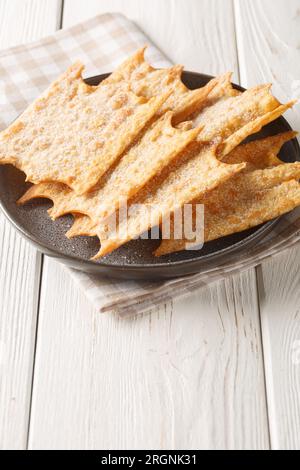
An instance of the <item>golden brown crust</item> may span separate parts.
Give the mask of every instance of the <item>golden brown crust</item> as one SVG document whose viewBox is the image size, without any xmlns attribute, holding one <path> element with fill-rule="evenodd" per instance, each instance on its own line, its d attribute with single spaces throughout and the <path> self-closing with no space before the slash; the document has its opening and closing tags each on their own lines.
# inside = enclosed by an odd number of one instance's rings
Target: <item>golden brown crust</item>
<svg viewBox="0 0 300 470">
<path fill-rule="evenodd" d="M 256 169 L 272 167 L 282 164 L 282 161 L 277 156 L 283 144 L 296 136 L 298 134 L 292 130 L 284 133 L 258 140 L 245 144 L 239 146 L 226 156 L 223 161 L 225 163 L 239 163 L 246 162 L 254 166 Z M 80 215 L 76 214 L 74 220 L 74 224 L 66 235 L 69 237 L 83 236 L 96 236 L 96 226 L 88 216 Z M 163 248 L 164 244 L 162 242 L 161 247 Z"/>
<path fill-rule="evenodd" d="M 0 134 L 0 163 L 11 162 L 26 173 L 27 180 L 35 183 L 52 180 L 67 184 L 79 193 L 84 193 L 95 185 L 99 179 L 130 144 L 147 123 L 155 115 L 170 94 L 166 93 L 148 100 L 133 93 L 127 83 L 105 85 L 103 81 L 98 87 L 92 87 L 85 84 L 81 78 L 82 64 L 77 64 L 70 68 L 8 128 Z"/>
<path fill-rule="evenodd" d="M 241 199 L 233 205 L 227 207 L 222 214 L 216 210 L 216 206 L 206 203 L 205 208 L 205 222 L 204 241 L 210 241 L 218 238 L 245 230 L 277 217 L 292 210 L 296 207 L 300 205 L 300 185 L 298 181 L 294 180 L 290 180 L 273 187 L 259 191 L 254 192 Z M 188 243 L 192 243 L 192 241 L 182 240 L 163 240 L 159 247 L 155 252 L 155 256 L 160 256 L 174 252 L 185 250 Z"/>
<path fill-rule="evenodd" d="M 205 87 L 192 91 L 187 89 L 181 81 L 181 67 L 177 66 L 162 70 L 154 70 L 144 59 L 142 49 L 124 63 L 98 86 L 90 86 L 84 83 L 81 74 L 84 66 L 79 62 L 73 65 L 7 129 L 0 134 L 0 163 L 12 163 L 26 173 L 28 181 L 35 183 L 46 181 L 55 181 L 64 183 L 80 194 L 90 191 L 134 140 L 154 115 L 162 115 L 169 109 L 174 110 L 174 123 L 180 122 L 201 107 L 206 98 L 216 85 L 218 81 L 212 81 Z"/>
<path fill-rule="evenodd" d="M 66 237 L 70 239 L 79 236 L 90 236 L 92 237 L 97 235 L 96 228 L 96 226 L 88 216 L 80 214 L 73 214 L 74 218 L 73 224 L 66 234 Z"/>
<path fill-rule="evenodd" d="M 204 204 L 204 241 L 208 241 L 241 231 L 271 219 L 299 205 L 298 195 L 299 191 L 294 183 L 290 185 L 283 182 L 300 178 L 300 162 L 284 164 L 275 156 L 283 144 L 295 136 L 296 132 L 292 131 L 252 142 L 238 147 L 226 157 L 226 161 L 232 163 L 245 162 L 249 163 L 244 171 L 226 182 L 204 197 L 193 201 L 193 214 L 194 220 L 193 227 L 195 231 L 195 212 L 196 204 Z M 186 249 L 187 244 L 192 242 L 185 239 L 181 240 L 163 240 L 155 252 L 156 256 Z M 171 225 L 171 234 L 173 231 L 173 225 Z"/>
<path fill-rule="evenodd" d="M 271 95 L 269 84 L 254 87 L 242 93 L 232 88 L 229 73 L 210 81 L 204 88 L 191 91 L 181 81 L 182 67 L 177 65 L 168 69 L 156 70 L 144 60 L 144 48 L 139 50 L 97 87 L 86 85 L 81 78 L 82 64 L 75 64 L 61 77 L 14 123 L 0 135 L 0 163 L 11 163 L 25 171 L 28 180 L 39 183 L 30 188 L 18 203 L 24 203 L 35 197 L 46 197 L 54 201 L 49 213 L 53 219 L 67 213 L 74 214 L 74 223 L 66 236 L 97 235 L 101 240 L 101 248 L 95 259 L 106 254 L 150 228 L 159 225 L 162 219 L 169 216 L 187 203 L 204 203 L 206 208 L 205 233 L 206 241 L 252 226 L 284 212 L 298 203 L 298 188 L 296 180 L 300 177 L 300 163 L 283 164 L 276 156 L 281 145 L 294 136 L 292 132 L 243 145 L 239 145 L 246 137 L 260 130 L 264 125 L 280 116 L 293 102 L 282 105 Z M 164 240 L 156 255 L 184 248 L 186 240 Z M 120 213 L 118 227 L 110 228 L 107 217 L 117 215 L 125 200 L 129 205 L 129 217 L 124 222 Z M 150 221 L 136 204 L 152 208 Z M 273 196 L 276 207 L 270 205 Z"/>
<path fill-rule="evenodd" d="M 117 231 L 111 230 L 107 227 L 103 228 L 98 234 L 101 241 L 101 249 L 94 259 L 96 259 L 106 254 L 132 239 L 140 235 L 151 227 L 159 224 L 163 218 L 184 204 L 194 199 L 195 195 L 204 194 L 210 191 L 224 181 L 242 170 L 246 164 L 229 165 L 221 163 L 215 156 L 215 149 L 209 147 L 200 151 L 191 149 L 191 155 L 189 161 L 182 168 L 178 167 L 170 173 L 163 179 L 165 175 L 159 175 L 158 180 L 151 183 L 147 186 L 134 198 L 130 202 L 130 213 L 127 219 L 124 223 L 119 223 Z M 146 207 L 152 207 L 151 216 L 151 222 L 145 215 L 144 210 L 140 211 L 139 205 Z"/>
<path fill-rule="evenodd" d="M 151 226 L 159 224 L 163 218 L 167 217 L 177 209 L 197 198 L 201 198 L 213 189 L 241 170 L 244 166 L 223 165 L 215 158 L 212 144 L 216 147 L 218 159 L 222 159 L 233 145 L 237 146 L 242 141 L 250 134 L 283 112 L 286 107 L 281 105 L 271 94 L 269 85 L 255 87 L 235 97 L 222 101 L 220 107 L 218 102 L 211 108 L 218 107 L 217 112 L 212 113 L 208 110 L 204 112 L 206 119 L 198 118 L 196 122 L 205 122 L 205 126 L 198 139 L 210 140 L 208 145 L 200 144 L 200 148 L 193 149 L 183 157 L 174 161 L 168 168 L 167 174 L 162 173 L 152 180 L 145 187 L 131 203 L 157 207 L 152 216 Z M 144 213 L 134 212 L 124 226 L 119 225 L 118 232 L 108 229 L 100 231 L 101 248 L 95 259 L 99 258 L 120 246 L 129 240 L 143 233 L 150 226 Z"/>
<path fill-rule="evenodd" d="M 171 123 L 173 116 L 171 112 L 167 112 L 150 126 L 137 143 L 131 147 L 116 166 L 104 176 L 101 186 L 88 194 L 78 195 L 66 186 L 58 183 L 41 183 L 32 187 L 18 202 L 25 203 L 29 198 L 45 196 L 53 200 L 54 206 L 50 212 L 52 217 L 56 218 L 69 212 L 78 212 L 89 215 L 97 224 L 117 208 L 120 199 L 129 199 L 145 185 L 149 179 L 164 168 L 191 142 L 196 138 L 200 130 L 199 128 L 187 130 L 175 128 Z"/>
</svg>

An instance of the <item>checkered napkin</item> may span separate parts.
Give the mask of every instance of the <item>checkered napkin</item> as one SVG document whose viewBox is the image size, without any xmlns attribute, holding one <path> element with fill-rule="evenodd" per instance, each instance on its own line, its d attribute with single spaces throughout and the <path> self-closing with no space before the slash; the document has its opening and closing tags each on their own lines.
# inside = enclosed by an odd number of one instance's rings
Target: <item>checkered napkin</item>
<svg viewBox="0 0 300 470">
<path fill-rule="evenodd" d="M 141 31 L 131 22 L 120 14 L 105 14 L 94 18 L 31 44 L 19 46 L 0 52 L 0 127 L 4 128 L 10 123 L 73 61 L 79 59 L 86 65 L 85 76 L 95 75 L 113 70 L 123 59 L 142 45 L 149 44 L 147 55 L 148 60 L 157 67 L 170 66 L 169 61 L 155 48 Z M 224 257 L 218 264 L 203 265 L 202 271 L 197 274 L 172 280 L 158 282 L 138 281 L 122 281 L 103 279 L 71 269 L 66 268 L 72 277 L 96 308 L 102 312 L 114 311 L 123 316 L 132 315 L 149 311 L 156 305 L 179 296 L 187 295 L 196 289 L 235 273 L 249 268 L 289 247 L 294 246 L 300 239 L 300 208 L 290 214 L 283 216 L 270 232 L 259 242 L 242 251 Z"/>
</svg>

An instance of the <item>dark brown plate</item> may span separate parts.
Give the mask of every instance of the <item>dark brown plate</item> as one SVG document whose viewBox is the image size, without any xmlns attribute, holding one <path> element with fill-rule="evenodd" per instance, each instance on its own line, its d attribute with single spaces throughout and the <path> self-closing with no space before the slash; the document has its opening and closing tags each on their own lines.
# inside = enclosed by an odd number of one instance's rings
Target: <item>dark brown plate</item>
<svg viewBox="0 0 300 470">
<path fill-rule="evenodd" d="M 160 240 L 134 240 L 97 262 L 93 262 L 89 260 L 98 250 L 99 244 L 96 238 L 84 237 L 69 240 L 65 237 L 65 233 L 72 224 L 72 216 L 65 216 L 54 222 L 49 217 L 46 211 L 51 205 L 48 199 L 34 201 L 22 207 L 16 205 L 16 201 L 25 191 L 30 186 L 24 182 L 24 174 L 10 165 L 0 166 L 0 205 L 6 216 L 17 229 L 43 252 L 74 268 L 88 272 L 113 277 L 131 279 L 160 279 L 180 276 L 197 272 L 211 264 L 217 265 L 224 257 L 234 251 L 246 249 L 271 230 L 277 219 L 246 231 L 225 237 L 205 244 L 201 250 L 176 253 L 157 258 L 152 255 L 153 250 L 158 246 Z M 292 129 L 284 118 L 280 117 L 272 123 L 264 127 L 263 131 L 250 138 L 263 137 Z M 183 75 L 183 81 L 189 88 L 193 89 L 203 86 L 213 77 L 206 75 L 185 71 Z M 298 143 L 295 139 L 285 144 L 280 154 L 281 159 L 288 162 L 300 160 L 300 151 Z M 109 74 L 104 74 L 86 80 L 89 84 L 96 85 Z M 236 89 L 245 90 L 239 86 L 234 85 Z"/>
</svg>

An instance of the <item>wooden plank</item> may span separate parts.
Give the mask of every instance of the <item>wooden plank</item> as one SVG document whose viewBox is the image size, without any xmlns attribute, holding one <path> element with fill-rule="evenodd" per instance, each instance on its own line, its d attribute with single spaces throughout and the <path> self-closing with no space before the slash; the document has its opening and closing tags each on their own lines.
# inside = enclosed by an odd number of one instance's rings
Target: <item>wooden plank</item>
<svg viewBox="0 0 300 470">
<path fill-rule="evenodd" d="M 152 315 L 125 320 L 95 312 L 70 280 L 64 269 L 51 259 L 47 259 L 44 266 L 29 444 L 32 449 L 47 448 L 94 449 L 159 448 L 163 449 L 198 448 L 268 448 L 268 434 L 255 274 L 254 270 L 194 293 L 189 299 L 175 301 L 154 309 Z M 189 68 L 217 73 L 236 65 L 235 37 L 232 20 L 231 2 L 213 1 L 165 2 L 131 1 L 66 1 L 64 8 L 64 24 L 69 25 L 100 12 L 118 10 L 130 16 L 149 33 L 155 28 L 155 42 L 175 60 L 185 61 L 185 50 Z M 205 8 L 206 23 L 201 20 Z M 195 26 L 189 29 L 189 24 L 195 20 Z M 190 13 L 184 6 L 188 2 Z"/>
<path fill-rule="evenodd" d="M 19 236 L 13 228 L 4 220 L 4 216 L 0 213 L 0 385 L 0 449 L 24 449 L 26 446 L 30 401 L 34 347 L 41 263 L 41 257 L 31 245 Z M 37 38 L 54 30 L 57 26 L 60 1 L 47 0 L 42 2 L 36 0 L 21 2 L 15 0 L 1 0 L 0 5 L 0 48 L 7 47 L 28 40 Z"/>
<path fill-rule="evenodd" d="M 25 42 L 38 39 L 46 35 L 51 33 L 60 27 L 62 3 L 62 0 L 28 0 L 24 1 L 14 0 L 1 0 L 0 5 L 0 42 L 1 48 L 10 47 Z"/>
<path fill-rule="evenodd" d="M 100 315 L 89 307 L 82 293 L 74 291 L 71 279 L 62 275 L 62 267 L 48 259 L 45 264 L 46 276 L 43 283 L 30 435 L 30 448 L 37 449 L 77 448 L 98 449 L 152 449 L 235 448 L 256 448 L 267 447 L 267 437 L 265 431 L 265 408 L 259 330 L 256 310 L 254 306 L 255 279 L 253 271 L 221 283 L 210 291 L 206 289 L 200 297 L 197 292 L 187 300 L 178 301 L 155 310 L 152 315 L 125 320 L 109 315 Z M 63 298 L 52 294 L 62 292 Z"/>
<path fill-rule="evenodd" d="M 266 377 L 272 448 L 277 449 L 299 449 L 300 445 L 300 327 L 299 315 L 300 295 L 300 277 L 299 273 L 300 259 L 300 251 L 298 247 L 285 254 L 280 255 L 277 259 L 263 264 L 258 274 L 264 350 L 266 369 Z"/>
<path fill-rule="evenodd" d="M 131 0 L 125 2 L 121 0 L 103 0 L 99 1 L 87 0 L 83 6 L 81 0 L 66 0 L 64 8 L 64 25 L 66 26 L 76 23 L 100 13 L 113 12 L 120 12 L 135 22 L 154 44 L 161 48 L 168 58 L 175 63 L 182 63 L 187 70 L 192 70 L 213 75 L 231 69 L 235 74 L 234 78 L 238 81 L 234 31 L 234 18 L 232 10 L 231 0 L 227 1 L 227 5 L 221 0 L 191 0 L 187 1 L 169 0 L 151 0 L 151 6 L 144 0 Z"/>
<path fill-rule="evenodd" d="M 297 360 L 297 349 L 300 337 L 299 314 L 300 295 L 299 291 L 300 281 L 299 275 L 300 261 L 300 252 L 298 247 L 291 251 L 263 264 L 258 270 L 258 283 L 262 324 L 262 331 L 267 382 L 270 427 L 272 447 L 278 449 L 297 449 L 300 445 L 300 370 Z M 274 94 L 284 101 L 300 93 L 300 17 L 299 0 L 258 1 L 260 0 L 236 1 L 237 36 L 242 82 L 245 86 L 263 82 L 274 82 Z M 289 121 L 299 130 L 300 126 L 299 104 L 288 116 Z"/>
</svg>

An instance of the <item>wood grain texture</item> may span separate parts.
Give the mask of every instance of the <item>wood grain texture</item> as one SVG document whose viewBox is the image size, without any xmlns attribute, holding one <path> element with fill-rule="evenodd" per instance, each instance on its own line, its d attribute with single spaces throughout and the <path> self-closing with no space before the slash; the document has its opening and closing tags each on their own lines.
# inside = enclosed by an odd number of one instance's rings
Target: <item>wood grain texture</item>
<svg viewBox="0 0 300 470">
<path fill-rule="evenodd" d="M 62 0 L 1 0 L 0 5 L 0 42 L 1 48 L 10 47 L 25 42 L 38 39 L 58 29 L 60 25 L 61 16 Z"/>
<path fill-rule="evenodd" d="M 0 433 L 0 449 L 22 449 L 26 446 L 30 399 L 34 348 L 41 261 L 41 255 L 16 233 L 4 219 L 4 215 L 0 214 L 0 414 L 1 418 Z M 58 2 L 51 0 L 41 2 L 37 0 L 31 1 L 1 0 L 0 5 L 0 47 L 7 47 L 21 42 L 39 37 L 54 30 L 57 24 Z"/>
<path fill-rule="evenodd" d="M 174 0 L 152 0 L 148 2 L 144 0 L 132 0 L 128 1 L 118 0 L 88 0 L 84 2 L 84 8 L 81 0 L 66 0 L 64 7 L 64 27 L 101 13 L 112 12 L 120 12 L 135 22 L 147 35 L 151 41 L 159 47 L 171 61 L 184 64 L 186 70 L 192 70 L 213 75 L 228 70 L 236 72 L 234 78 L 238 81 L 237 68 L 237 59 L 235 47 L 234 26 L 234 18 L 231 0 L 227 0 L 225 6 L 223 0 L 190 0 L 186 1 Z"/>
<path fill-rule="evenodd" d="M 147 448 L 173 449 L 188 448 L 265 448 L 269 446 L 255 273 L 253 270 L 195 293 L 189 298 L 155 308 L 151 315 L 122 321 L 112 315 L 101 315 L 93 311 L 82 293 L 77 291 L 64 269 L 52 260 L 46 260 L 43 275 L 29 445 L 31 449 L 45 448 L 128 449 Z M 237 76 L 235 40 L 231 2 L 190 0 L 186 2 L 133 0 L 121 1 L 87 1 L 66 0 L 64 8 L 64 25 L 70 25 L 100 12 L 118 10 L 134 19 L 174 61 L 182 61 L 191 69 L 217 73 L 234 67 Z M 185 6 L 188 2 L 190 11 Z"/>
<path fill-rule="evenodd" d="M 277 259 L 264 264 L 259 270 L 259 288 L 265 361 L 266 367 L 266 377 L 272 448 L 277 449 L 299 449 L 300 445 L 300 307 L 300 276 L 299 272 L 300 256 L 300 248 L 296 248 L 286 253 L 279 255 Z"/>
<path fill-rule="evenodd" d="M 204 292 L 199 303 L 199 294 L 195 293 L 189 299 L 164 306 L 149 315 L 125 321 L 111 315 L 100 315 L 88 306 L 82 293 L 74 292 L 72 281 L 61 275 L 62 267 L 47 259 L 42 295 L 30 435 L 30 448 L 107 449 L 156 449 L 233 448 L 259 448 L 268 446 L 261 360 L 260 337 L 257 310 L 253 308 L 255 283 L 253 272 L 246 273 Z M 64 293 L 64 302 L 52 293 L 59 290 Z"/>
<path fill-rule="evenodd" d="M 273 84 L 273 93 L 282 101 L 300 98 L 300 36 L 299 32 L 300 26 L 300 5 L 298 0 L 275 0 L 266 0 L 262 2 L 258 0 L 235 0 L 235 10 L 237 38 L 241 84 L 246 87 L 252 86 L 258 83 L 269 82 Z M 286 115 L 291 124 L 299 128 L 300 116 L 300 106 L 298 102 Z"/>
<path fill-rule="evenodd" d="M 300 280 L 299 276 L 300 252 L 299 246 L 287 254 L 283 254 L 258 268 L 258 282 L 267 384 L 267 390 L 270 420 L 270 428 L 272 447 L 279 449 L 300 449 L 300 366 L 296 359 L 300 345 L 299 311 L 300 305 Z M 298 0 L 258 1 L 236 1 L 235 7 L 237 26 L 237 36 L 242 84 L 251 85 L 258 82 L 273 82 L 275 95 L 284 100 L 300 97 L 300 5 Z M 299 104 L 287 116 L 296 130 L 300 130 L 300 115 Z"/>
</svg>

